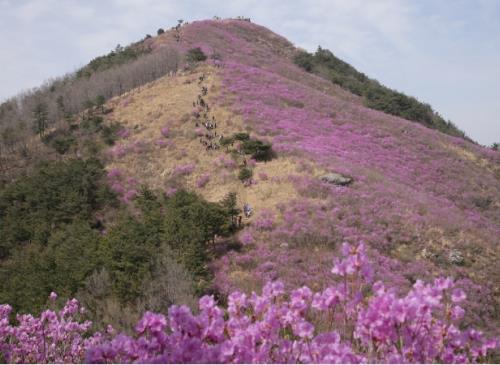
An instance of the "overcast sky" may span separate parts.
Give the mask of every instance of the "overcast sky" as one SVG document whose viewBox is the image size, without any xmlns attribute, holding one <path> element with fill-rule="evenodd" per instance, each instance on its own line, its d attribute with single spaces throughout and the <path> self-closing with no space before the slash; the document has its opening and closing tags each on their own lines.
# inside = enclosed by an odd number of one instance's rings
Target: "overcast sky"
<svg viewBox="0 0 500 365">
<path fill-rule="evenodd" d="M 190 21 L 218 16 L 229 17 L 244 15 L 284 36 L 296 45 L 312 51 L 321 45 L 369 76 L 392 88 L 402 91 L 430 104 L 447 119 L 451 120 L 478 142 L 489 145 L 500 140 L 500 1 L 496 0 L 406 0 L 290 0 L 278 1 L 226 0 L 222 1 L 208 0 L 193 1 L 175 0 L 0 0 L 0 101 L 22 90 L 36 86 L 47 79 L 73 71 L 95 57 L 108 52 L 118 44 L 124 45 L 142 38 L 148 33 L 154 35 L 159 27 L 168 28 L 181 19 Z"/>
</svg>

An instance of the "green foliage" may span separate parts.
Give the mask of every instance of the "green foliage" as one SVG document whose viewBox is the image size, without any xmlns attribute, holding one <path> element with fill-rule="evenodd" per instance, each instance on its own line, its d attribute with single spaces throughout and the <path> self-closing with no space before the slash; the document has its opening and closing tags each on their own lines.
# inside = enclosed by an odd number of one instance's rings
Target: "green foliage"
<svg viewBox="0 0 500 365">
<path fill-rule="evenodd" d="M 232 144 L 236 141 L 242 142 L 242 151 L 246 154 L 251 155 L 255 160 L 260 161 L 268 161 L 272 159 L 275 155 L 272 149 L 272 145 L 268 144 L 256 139 L 250 139 L 250 134 L 243 132 L 233 134 L 232 136 L 222 138 L 221 145 L 226 147 Z"/>
<path fill-rule="evenodd" d="M 208 58 L 207 57 L 199 47 L 193 48 L 187 51 L 186 58 L 187 62 L 192 63 L 200 62 L 204 61 Z"/>
<path fill-rule="evenodd" d="M 194 193 L 180 191 L 166 201 L 165 212 L 165 217 L 162 235 L 162 241 L 166 243 L 179 258 L 180 262 L 197 278 L 202 278 L 208 274 L 206 265 L 208 261 L 207 252 L 207 246 L 209 242 L 213 241 L 216 235 L 221 235 L 225 233 L 223 228 L 227 220 L 228 216 L 224 208 L 218 204 L 205 201 Z"/>
<path fill-rule="evenodd" d="M 498 151 L 500 147 L 500 143 L 493 143 L 491 147 L 493 150 Z"/>
<path fill-rule="evenodd" d="M 0 190 L 0 242 L 0 259 L 8 256 L 11 249 L 16 246 L 32 241 L 46 244 L 52 232 L 62 225 L 71 223 L 76 220 L 92 222 L 92 212 L 102 207 L 106 203 L 114 200 L 113 196 L 105 186 L 99 183 L 104 174 L 103 166 L 96 160 L 72 160 L 64 162 L 50 162 L 42 164 L 31 176 L 24 177 Z"/>
<path fill-rule="evenodd" d="M 100 116 L 91 115 L 82 119 L 81 126 L 82 129 L 89 133 L 94 133 L 98 132 L 102 129 L 102 125 L 104 121 L 102 117 Z"/>
<path fill-rule="evenodd" d="M 302 51 L 300 52 L 294 56 L 294 63 L 308 72 L 311 72 L 313 68 L 313 63 L 314 59 L 313 55 L 309 54 L 308 52 Z"/>
<path fill-rule="evenodd" d="M 92 273 L 98 262 L 97 252 L 99 235 L 95 230 L 91 229 L 88 223 L 83 221 L 76 221 L 53 233 L 46 246 L 36 243 L 31 243 L 25 246 L 14 249 L 10 258 L 2 262 L 0 266 L 0 303 L 13 303 L 15 307 L 23 311 L 38 310 L 43 306 L 46 301 L 48 292 L 55 291 L 60 295 L 65 296 L 73 295 L 84 283 L 86 277 Z"/>
<path fill-rule="evenodd" d="M 163 28 L 159 28 L 157 31 L 157 35 L 160 35 L 166 32 L 164 30 Z"/>
<path fill-rule="evenodd" d="M 246 141 L 248 141 L 250 138 L 249 134 L 244 132 L 238 132 L 233 135 L 233 140 Z"/>
<path fill-rule="evenodd" d="M 153 232 L 149 231 L 144 223 L 128 214 L 120 219 L 118 223 L 108 231 L 102 240 L 101 251 L 104 264 L 110 275 L 115 293 L 120 300 L 124 302 L 132 300 L 141 294 L 141 283 L 145 275 L 149 272 L 151 260 L 158 244 L 158 236 Z"/>
<path fill-rule="evenodd" d="M 253 174 L 252 170 L 246 167 L 242 167 L 239 172 L 238 177 L 241 181 L 245 181 L 251 178 L 252 178 Z"/>
<path fill-rule="evenodd" d="M 60 137 L 55 139 L 52 144 L 53 148 L 60 154 L 62 155 L 66 153 L 71 147 L 75 142 L 75 140 L 73 137 L 69 136 L 70 137 Z"/>
<path fill-rule="evenodd" d="M 221 204 L 222 206 L 225 210 L 227 215 L 231 217 L 237 216 L 237 215 L 241 213 L 241 208 L 240 210 L 237 206 L 237 194 L 234 192 L 230 192 L 222 199 Z"/>
<path fill-rule="evenodd" d="M 102 112 L 105 110 L 103 110 L 106 99 L 105 98 L 103 95 L 98 95 L 95 100 L 95 104 Z"/>
<path fill-rule="evenodd" d="M 185 267 L 196 282 L 196 289 L 200 291 L 204 290 L 209 278 L 207 264 L 210 258 L 209 251 L 209 243 L 213 242 L 215 235 L 222 235 L 227 234 L 229 212 L 219 204 L 207 202 L 194 193 L 180 191 L 168 199 L 159 198 L 151 190 L 143 189 L 135 201 L 142 214 L 137 217 L 126 215 L 104 236 L 101 251 L 105 261 L 104 265 L 112 280 L 115 293 L 122 302 L 130 301 L 142 295 L 142 284 L 146 276 L 151 274 L 153 260 L 160 251 L 171 251 L 178 263 Z"/>
<path fill-rule="evenodd" d="M 48 267 L 43 245 L 36 243 L 30 243 L 22 247 L 17 247 L 12 250 L 12 255 L 7 259 L 1 262 L 0 269 L 0 303 L 9 303 L 18 311 L 26 312 L 39 310 L 45 302 L 48 294 L 52 290 L 48 282 L 51 278 L 48 272 Z"/>
<path fill-rule="evenodd" d="M 295 54 L 294 61 L 299 67 L 328 79 L 355 94 L 363 97 L 364 104 L 368 107 L 420 123 L 426 126 L 454 136 L 465 137 L 465 134 L 449 121 L 445 121 L 438 113 L 434 111 L 430 105 L 420 102 L 416 98 L 408 96 L 400 92 L 390 89 L 382 85 L 377 81 L 369 78 L 364 74 L 358 71 L 352 66 L 336 57 L 328 50 L 319 47 L 315 54 L 310 54 L 303 51 Z"/>
<path fill-rule="evenodd" d="M 220 203 L 222 207 L 223 207 L 225 211 L 227 216 L 229 216 L 231 220 L 230 225 L 226 228 L 229 232 L 233 232 L 236 228 L 236 217 L 241 213 L 241 209 L 237 208 L 237 194 L 234 192 L 230 192 L 224 197 Z"/>
<path fill-rule="evenodd" d="M 63 155 L 69 151 L 71 147 L 75 145 L 76 141 L 75 137 L 71 135 L 71 130 L 57 129 L 48 135 L 44 136 L 42 140 L 45 144 L 50 146 L 56 150 L 59 154 Z"/>
<path fill-rule="evenodd" d="M 117 138 L 116 132 L 120 129 L 120 124 L 116 123 L 112 123 L 109 125 L 101 125 L 101 130 L 100 130 L 104 143 L 108 145 L 113 145 Z"/>
<path fill-rule="evenodd" d="M 34 132 L 38 134 L 41 138 L 43 137 L 48 124 L 48 109 L 46 104 L 41 102 L 35 106 L 35 107 L 33 111 L 34 118 L 33 125 Z"/>
<path fill-rule="evenodd" d="M 247 140 L 243 142 L 242 149 L 245 154 L 249 154 L 257 161 L 268 161 L 272 159 L 274 154 L 272 148 L 270 144 L 266 144 L 259 140 Z"/>
<path fill-rule="evenodd" d="M 51 277 L 49 283 L 54 287 L 51 289 L 63 296 L 69 296 L 73 294 L 84 284 L 86 277 L 92 273 L 97 266 L 100 260 L 98 253 L 98 249 L 100 245 L 100 234 L 97 230 L 92 228 L 88 221 L 75 221 L 70 224 L 63 227 L 52 234 L 48 242 L 46 252 L 46 263 L 50 269 L 49 273 Z"/>
<path fill-rule="evenodd" d="M 196 194 L 180 191 L 170 198 L 161 197 L 144 187 L 135 201 L 136 207 L 133 213 L 127 211 L 127 207 L 122 206 L 114 221 L 101 222 L 95 213 L 116 208 L 116 201 L 104 182 L 104 169 L 97 160 L 70 160 L 65 162 L 49 162 L 38 167 L 32 174 L 0 189 L 0 302 L 9 302 L 20 312 L 36 311 L 43 307 L 50 292 L 55 291 L 68 298 L 85 289 L 93 273 L 105 271 L 109 277 L 110 300 L 117 305 L 129 306 L 144 300 L 150 302 L 154 299 L 148 290 L 158 291 L 160 287 L 147 284 L 156 279 L 155 275 L 182 275 L 182 286 L 191 285 L 194 292 L 203 293 L 210 281 L 208 265 L 216 235 L 225 235 L 231 232 L 230 217 L 238 212 L 235 195 L 231 195 L 224 204 L 207 202 Z M 167 251 L 177 267 L 174 271 L 159 270 L 155 263 L 157 256 Z M 168 284 L 172 295 L 179 298 L 183 296 Z M 168 280 L 177 280 L 177 276 Z"/>
<path fill-rule="evenodd" d="M 223 137 L 220 141 L 221 146 L 226 147 L 234 143 L 234 138 L 232 137 Z"/>
</svg>

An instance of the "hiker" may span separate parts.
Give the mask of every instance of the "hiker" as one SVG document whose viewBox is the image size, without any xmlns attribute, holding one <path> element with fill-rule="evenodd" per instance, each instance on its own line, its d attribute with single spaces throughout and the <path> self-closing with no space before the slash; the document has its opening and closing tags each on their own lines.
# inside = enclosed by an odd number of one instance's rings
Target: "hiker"
<svg viewBox="0 0 500 365">
<path fill-rule="evenodd" d="M 243 210 L 246 217 L 247 218 L 249 218 L 250 217 L 252 213 L 252 209 L 248 203 L 245 203 L 244 206 Z"/>
</svg>

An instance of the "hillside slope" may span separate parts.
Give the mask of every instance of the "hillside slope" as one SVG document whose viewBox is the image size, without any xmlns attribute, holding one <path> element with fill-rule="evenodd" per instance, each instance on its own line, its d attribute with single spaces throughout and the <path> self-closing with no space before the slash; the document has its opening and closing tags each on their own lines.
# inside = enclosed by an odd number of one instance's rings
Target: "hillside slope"
<svg viewBox="0 0 500 365">
<path fill-rule="evenodd" d="M 469 295 L 470 321 L 495 328 L 499 319 L 500 275 L 498 269 L 500 234 L 500 154 L 397 117 L 366 108 L 359 97 L 296 66 L 293 61 L 296 50 L 291 43 L 263 27 L 242 20 L 216 20 L 194 22 L 148 40 L 153 53 L 168 47 L 183 53 L 198 46 L 210 59 L 109 100 L 107 105 L 114 109 L 105 119 L 122 124 L 122 139 L 108 153 L 108 170 L 119 169 L 135 183 L 119 188 L 127 202 L 136 185 L 146 184 L 169 194 L 180 186 L 195 190 L 211 201 L 218 201 L 230 191 L 237 192 L 240 207 L 249 202 L 254 214 L 243 222 L 245 227 L 238 237 L 240 245 L 220 241 L 220 254 L 213 264 L 217 286 L 224 294 L 233 288 L 254 290 L 270 279 L 282 278 L 291 287 L 306 284 L 319 289 L 329 279 L 325 275 L 342 242 L 365 242 L 376 265 L 376 277 L 395 284 L 403 290 L 417 279 L 437 274 L 453 275 Z M 277 157 L 267 162 L 256 162 L 238 152 L 238 143 L 229 148 L 207 149 L 207 142 L 219 146 L 218 137 L 246 131 L 253 138 L 271 142 Z M 324 183 L 319 177 L 330 172 L 352 177 L 353 182 L 345 187 Z M 238 169 L 246 166 L 253 170 L 253 181 L 244 185 L 238 178 Z M 205 118 L 196 116 L 200 112 L 218 127 L 206 129 L 203 125 Z M 208 110 L 198 108 L 199 96 L 209 104 Z"/>
</svg>

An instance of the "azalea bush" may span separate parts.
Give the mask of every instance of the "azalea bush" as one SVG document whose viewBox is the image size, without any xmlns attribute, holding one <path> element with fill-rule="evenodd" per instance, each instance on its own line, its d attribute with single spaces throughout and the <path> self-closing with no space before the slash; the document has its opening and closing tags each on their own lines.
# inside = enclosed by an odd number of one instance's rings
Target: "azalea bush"
<svg viewBox="0 0 500 365">
<path fill-rule="evenodd" d="M 372 282 L 373 272 L 363 245 L 353 246 L 343 244 L 343 259 L 335 259 L 332 272 L 338 279 L 334 284 L 319 292 L 304 287 L 287 292 L 281 281 L 269 282 L 260 295 L 254 292 L 250 295 L 237 291 L 229 294 L 227 308 L 219 307 L 212 296 L 204 296 L 199 301 L 199 314 L 193 314 L 187 306 L 171 306 L 167 315 L 146 312 L 136 326 L 134 335 L 116 334 L 110 327 L 103 333 L 88 334 L 91 323 L 80 318 L 83 310 L 75 299 L 68 301 L 61 311 L 46 310 L 38 317 L 18 314 L 16 326 L 9 322 L 11 308 L 7 305 L 0 306 L 0 350 L 6 362 L 60 362 L 125 363 L 137 362 L 156 363 L 357 363 L 455 362 L 462 363 L 489 361 L 488 355 L 500 345 L 498 339 L 486 339 L 479 330 L 459 328 L 464 311 L 460 306 L 466 295 L 450 278 L 440 278 L 429 284 L 418 280 L 405 296 L 400 296 L 380 282 Z M 50 296 L 55 301 L 55 293 Z"/>
<path fill-rule="evenodd" d="M 96 345 L 102 342 L 101 333 L 96 333 L 91 336 L 87 336 L 92 323 L 82 319 L 85 311 L 76 299 L 68 300 L 61 310 L 48 309 L 42 312 L 39 317 L 28 314 L 16 315 L 17 325 L 11 325 L 9 319 L 12 309 L 10 305 L 0 305 L 0 358 L 9 363 L 74 363 L 81 362 L 84 358 L 85 353 L 92 345 Z M 57 299 L 57 295 L 51 292 L 50 299 L 53 308 Z"/>
<path fill-rule="evenodd" d="M 189 164 L 177 165 L 172 172 L 172 176 L 174 177 L 185 176 L 190 175 L 195 169 L 195 165 L 191 163 L 187 163 Z"/>
<path fill-rule="evenodd" d="M 206 173 L 202 175 L 196 180 L 196 184 L 197 188 L 203 188 L 210 180 L 210 174 Z"/>
</svg>

